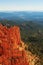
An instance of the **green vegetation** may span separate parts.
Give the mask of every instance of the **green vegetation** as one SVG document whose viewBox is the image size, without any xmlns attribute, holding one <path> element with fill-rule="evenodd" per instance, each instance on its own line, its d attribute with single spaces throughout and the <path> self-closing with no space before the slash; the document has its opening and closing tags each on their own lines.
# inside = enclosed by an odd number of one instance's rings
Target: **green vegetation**
<svg viewBox="0 0 43 65">
<path fill-rule="evenodd" d="M 19 26 L 20 28 L 21 34 L 21 38 L 23 41 L 29 45 L 28 50 L 30 51 L 34 54 L 38 55 L 40 58 L 40 60 L 41 64 L 39 65 L 43 65 L 43 26 L 39 24 L 35 23 L 31 21 L 30 22 L 28 21 L 22 22 L 18 21 L 20 22 L 16 21 L 11 21 L 5 20 L 1 20 L 0 23 L 3 23 L 1 24 L 5 25 L 9 27 L 15 25 Z"/>
</svg>

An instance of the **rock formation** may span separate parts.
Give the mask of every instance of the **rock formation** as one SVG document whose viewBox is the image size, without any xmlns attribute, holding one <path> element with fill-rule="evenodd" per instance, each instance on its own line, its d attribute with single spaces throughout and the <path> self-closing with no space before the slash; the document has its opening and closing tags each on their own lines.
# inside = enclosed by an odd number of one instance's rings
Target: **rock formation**
<svg viewBox="0 0 43 65">
<path fill-rule="evenodd" d="M 21 43 L 20 30 L 18 26 L 16 26 L 8 28 L 7 27 L 0 24 L 0 65 L 29 65 L 28 60 L 27 62 L 26 54 L 24 48 L 23 50 L 21 46 L 22 44 Z"/>
</svg>

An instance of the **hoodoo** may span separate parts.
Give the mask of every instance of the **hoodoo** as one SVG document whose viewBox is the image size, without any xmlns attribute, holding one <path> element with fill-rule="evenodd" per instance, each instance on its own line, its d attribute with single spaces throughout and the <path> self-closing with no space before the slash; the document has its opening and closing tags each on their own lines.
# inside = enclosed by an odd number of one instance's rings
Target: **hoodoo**
<svg viewBox="0 0 43 65">
<path fill-rule="evenodd" d="M 7 27 L 0 24 L 0 65 L 29 65 L 27 61 L 26 54 L 25 55 L 25 50 L 21 50 L 20 52 L 19 48 L 21 44 L 20 30 L 18 26 L 15 26 L 8 28 Z"/>
</svg>

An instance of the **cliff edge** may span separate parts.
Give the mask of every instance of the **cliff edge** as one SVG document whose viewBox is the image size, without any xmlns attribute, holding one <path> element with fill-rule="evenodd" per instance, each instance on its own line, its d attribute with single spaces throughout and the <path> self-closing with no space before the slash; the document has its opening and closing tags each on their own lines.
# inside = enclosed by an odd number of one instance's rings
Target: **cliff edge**
<svg viewBox="0 0 43 65">
<path fill-rule="evenodd" d="M 25 65 L 29 65 L 28 61 L 27 60 L 25 51 L 22 47 L 21 39 L 20 34 L 20 30 L 18 26 L 15 26 L 8 28 L 7 27 L 0 24 L 0 65 L 22 65 L 20 64 Z"/>
</svg>

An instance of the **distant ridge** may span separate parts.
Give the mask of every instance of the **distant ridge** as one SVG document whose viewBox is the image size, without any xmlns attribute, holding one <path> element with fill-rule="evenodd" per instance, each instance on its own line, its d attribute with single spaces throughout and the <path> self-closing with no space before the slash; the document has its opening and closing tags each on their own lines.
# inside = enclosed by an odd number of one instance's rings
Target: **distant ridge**
<svg viewBox="0 0 43 65">
<path fill-rule="evenodd" d="M 28 12 L 24 11 L 20 11 L 16 12 L 0 12 L 0 21 L 1 19 L 14 20 L 23 21 L 27 20 L 25 21 L 31 21 L 29 20 L 36 22 L 42 22 L 43 20 L 43 12 L 30 12 L 26 11 Z"/>
</svg>

